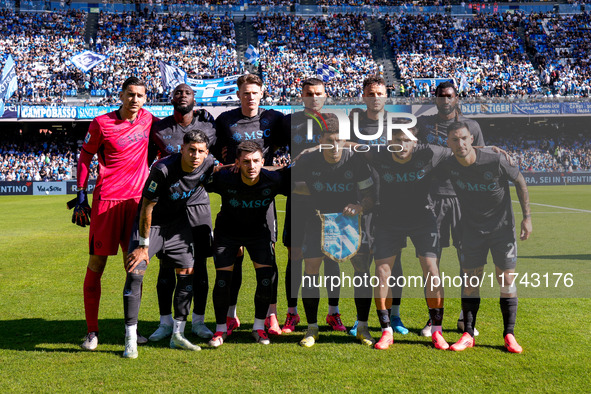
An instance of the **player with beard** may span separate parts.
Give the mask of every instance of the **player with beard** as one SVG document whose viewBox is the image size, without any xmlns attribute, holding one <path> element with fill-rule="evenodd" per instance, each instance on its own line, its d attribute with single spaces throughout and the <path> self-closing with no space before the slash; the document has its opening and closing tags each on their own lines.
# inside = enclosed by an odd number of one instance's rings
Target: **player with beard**
<svg viewBox="0 0 591 394">
<path fill-rule="evenodd" d="M 90 223 L 89 240 L 89 257 L 83 289 L 87 334 L 81 346 L 84 350 L 95 350 L 98 345 L 98 316 L 101 293 L 101 278 L 106 266 L 108 256 L 116 254 L 120 245 L 125 263 L 127 256 L 127 248 L 145 181 L 148 176 L 147 155 L 149 140 L 149 131 L 156 118 L 142 107 L 146 100 L 146 84 L 135 77 L 129 77 L 123 84 L 119 97 L 122 103 L 118 110 L 96 117 L 91 123 L 82 147 L 77 169 L 77 184 L 78 194 L 72 222 L 84 227 Z M 92 210 L 88 203 L 86 190 L 88 182 L 90 164 L 95 153 L 98 157 L 99 165 L 99 174 L 93 194 Z M 137 334 L 138 341 L 144 343 L 145 338 Z"/>
<path fill-rule="evenodd" d="M 353 111 L 350 116 L 352 125 L 356 124 L 359 134 L 367 136 L 376 135 L 379 129 L 386 130 L 387 124 L 387 113 L 385 106 L 387 95 L 386 84 L 383 78 L 376 76 L 370 76 L 363 81 L 363 100 L 366 105 L 366 111 Z M 368 331 L 368 318 L 371 307 L 372 293 L 371 288 L 355 288 L 356 295 L 355 300 L 357 308 L 357 320 L 349 333 L 359 338 L 371 338 Z M 363 278 L 363 274 L 368 274 L 373 257 L 371 252 L 374 235 L 373 221 L 372 214 L 365 214 L 363 218 L 363 227 L 367 233 L 366 241 L 359 252 L 352 260 L 355 270 L 355 275 Z M 389 325 L 393 330 L 403 335 L 408 333 L 408 329 L 404 325 L 400 318 L 400 302 L 402 289 L 394 286 L 386 302 L 390 318 Z M 387 146 L 386 132 L 380 138 L 368 141 L 357 136 L 356 131 L 352 130 L 354 141 L 360 144 Z M 392 267 L 392 277 L 403 276 L 399 253 Z M 370 164 L 370 168 L 372 172 L 372 178 L 377 186 L 379 183 L 379 176 L 377 170 Z M 379 207 L 379 199 L 375 204 Z"/>
<path fill-rule="evenodd" d="M 304 231 L 307 220 L 315 215 L 309 204 L 309 196 L 290 194 L 287 199 L 283 239 L 284 244 L 288 250 L 288 260 L 285 275 L 285 286 L 288 308 L 285 324 L 281 327 L 283 333 L 293 332 L 300 319 L 297 309 L 299 289 L 301 285 L 303 256 L 302 251 L 304 240 Z M 316 122 L 312 122 L 312 139 L 308 139 L 308 120 L 310 120 L 320 112 L 327 98 L 324 82 L 317 78 L 310 78 L 303 81 L 302 86 L 302 98 L 304 110 L 285 116 L 284 121 L 284 130 L 291 130 L 290 135 L 284 135 L 285 139 L 280 144 L 289 144 L 291 156 L 295 159 L 305 150 L 319 145 L 320 130 Z M 345 328 L 340 319 L 339 306 L 340 288 L 331 290 L 328 298 L 329 310 L 326 320 L 335 331 L 344 331 Z M 328 258 L 324 258 L 325 276 L 340 276 L 339 264 Z M 295 214 L 295 218 L 292 222 L 292 214 Z"/>
<path fill-rule="evenodd" d="M 264 324 L 270 304 L 273 300 L 274 286 L 277 271 L 272 237 L 274 229 L 269 227 L 267 217 L 275 196 L 279 194 L 287 195 L 290 191 L 289 168 L 278 171 L 269 171 L 263 168 L 263 151 L 260 145 L 254 141 L 245 141 L 239 144 L 236 156 L 236 166 L 239 172 L 227 169 L 215 173 L 210 177 L 205 186 L 207 191 L 217 193 L 221 196 L 222 204 L 215 223 L 214 249 L 214 261 L 216 269 L 216 278 L 213 293 L 213 299 L 216 318 L 216 331 L 209 343 L 212 347 L 220 347 L 227 337 L 230 328 L 227 321 L 227 315 L 231 294 L 231 287 L 236 255 L 240 247 L 244 246 L 249 253 L 255 269 L 257 285 L 255 293 L 255 316 L 252 333 L 256 342 L 265 345 L 270 343 Z"/>
<path fill-rule="evenodd" d="M 222 158 L 223 164 L 235 164 L 238 144 L 245 141 L 253 141 L 261 146 L 263 153 L 264 165 L 273 166 L 273 154 L 278 143 L 282 138 L 281 134 L 288 131 L 283 131 L 283 114 L 274 110 L 266 110 L 259 107 L 264 91 L 262 80 L 258 76 L 251 74 L 240 76 L 237 81 L 240 107 L 220 114 L 216 120 L 217 141 L 215 153 L 215 157 Z M 231 287 L 231 293 L 227 319 L 228 329 L 227 334 L 231 335 L 232 331 L 241 325 L 236 313 L 236 307 L 238 296 L 242 281 L 242 270 L 243 252 L 241 248 L 234 265 Z M 265 324 L 271 334 L 280 335 L 281 331 L 277 319 L 277 283 L 275 281 L 272 299 Z M 273 201 L 271 208 L 267 212 L 268 227 L 272 229 L 272 241 L 277 242 L 277 231 L 275 205 Z M 278 276 L 276 272 L 274 277 L 277 281 Z M 274 270 L 277 264 L 273 264 Z"/>
<path fill-rule="evenodd" d="M 184 329 L 193 294 L 193 280 L 194 248 L 192 229 L 188 221 L 186 204 L 212 172 L 215 165 L 215 159 L 209 154 L 207 137 L 201 131 L 189 131 L 183 137 L 181 152 L 162 159 L 153 165 L 144 188 L 138 226 L 130 242 L 128 258 L 126 262 L 127 276 L 123 294 L 126 332 L 124 358 L 138 358 L 136 330 L 141 298 L 141 286 L 150 258 L 158 252 L 162 258 L 161 265 L 169 265 L 176 274 L 176 284 L 174 294 L 174 304 L 175 316 L 170 347 L 188 350 L 201 350 L 198 346 L 194 345 L 184 337 Z"/>
<path fill-rule="evenodd" d="M 458 197 L 462 211 L 462 247 L 460 259 L 464 276 L 462 292 L 462 303 L 464 332 L 460 340 L 449 348 L 455 351 L 461 351 L 474 346 L 474 327 L 480 303 L 480 296 L 478 283 L 482 283 L 484 268 L 489 250 L 495 265 L 497 280 L 500 286 L 500 308 L 502 313 L 504 327 L 503 336 L 506 349 L 513 353 L 522 353 L 522 348 L 515 339 L 514 332 L 518 304 L 517 291 L 514 283 L 517 255 L 516 251 L 515 220 L 512 207 L 509 180 L 515 185 L 523 216 L 520 228 L 520 240 L 527 240 L 532 232 L 532 226 L 527 185 L 517 166 L 510 164 L 502 154 L 480 150 L 475 150 L 472 146 L 474 138 L 465 122 L 457 122 L 449 125 L 447 143 L 455 155 L 447 159 L 443 164 Z"/>
<path fill-rule="evenodd" d="M 477 122 L 462 115 L 459 105 L 459 99 L 456 87 L 451 82 L 443 82 L 436 87 L 435 94 L 436 98 L 437 114 L 418 118 L 417 125 L 419 132 L 417 136 L 420 142 L 447 147 L 447 132 L 448 126 L 455 122 L 460 121 L 466 123 L 471 134 L 474 138 L 474 146 L 485 146 L 480 126 Z M 442 249 L 450 246 L 450 234 L 459 259 L 461 252 L 461 226 L 459 225 L 461 217 L 461 210 L 454 190 L 449 180 L 444 180 L 434 177 L 430 191 L 434 206 Z M 420 335 L 429 337 L 431 333 L 431 321 L 430 318 Z M 461 312 L 458 321 L 458 329 L 463 332 L 463 316 Z M 475 330 L 475 336 L 479 331 Z"/>
<path fill-rule="evenodd" d="M 208 138 L 208 149 L 216 143 L 215 121 L 211 114 L 204 109 L 194 110 L 196 104 L 193 90 L 188 84 L 180 84 L 174 89 L 171 101 L 174 108 L 173 115 L 169 116 L 154 124 L 151 131 L 151 143 L 149 149 L 148 160 L 150 164 L 158 154 L 163 157 L 180 152 L 184 135 L 191 131 L 202 131 Z M 201 185 L 187 202 L 187 212 L 192 231 L 195 248 L 194 259 L 193 291 L 194 297 L 194 309 L 192 317 L 192 332 L 199 337 L 209 339 L 214 335 L 205 325 L 204 318 L 208 292 L 207 258 L 212 256 L 212 223 L 209 196 Z M 152 341 L 158 341 L 171 335 L 173 330 L 173 320 L 171 307 L 176 281 L 174 269 L 166 260 L 166 254 L 157 254 L 161 261 L 157 284 L 158 301 L 160 313 L 160 324 L 157 330 L 148 338 Z"/>
</svg>

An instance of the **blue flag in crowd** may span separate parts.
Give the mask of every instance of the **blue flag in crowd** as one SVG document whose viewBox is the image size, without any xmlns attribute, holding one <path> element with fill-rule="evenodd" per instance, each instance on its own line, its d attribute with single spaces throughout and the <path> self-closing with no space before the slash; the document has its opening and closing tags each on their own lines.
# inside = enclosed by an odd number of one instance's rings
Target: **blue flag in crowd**
<svg viewBox="0 0 591 394">
<path fill-rule="evenodd" d="M 324 64 L 319 64 L 321 63 L 317 64 L 316 73 L 324 82 L 327 82 L 332 78 L 340 76 L 340 73 L 334 67 Z"/>
<path fill-rule="evenodd" d="M 88 50 L 80 53 L 70 58 L 71 63 L 81 70 L 86 73 L 94 67 L 102 62 L 108 58 L 108 56 L 99 54 Z"/>
<path fill-rule="evenodd" d="M 180 68 L 175 66 L 170 65 L 159 60 L 159 65 L 161 73 L 162 83 L 163 87 L 166 92 L 169 92 L 173 89 L 180 84 L 187 83 L 186 72 Z"/>
<path fill-rule="evenodd" d="M 251 64 L 258 65 L 258 64 L 260 57 L 259 52 L 252 44 L 250 45 L 249 45 L 245 53 L 245 57 L 247 62 Z"/>
<path fill-rule="evenodd" d="M 5 100 L 9 99 L 15 92 L 18 88 L 18 84 L 16 72 L 16 65 L 12 56 L 13 55 L 9 55 L 7 60 L 2 71 L 0 82 L 0 116 L 4 115 L 5 107 Z"/>
<path fill-rule="evenodd" d="M 335 261 L 340 263 L 349 259 L 356 255 L 361 245 L 361 236 L 360 219 L 358 215 L 352 216 L 346 216 L 341 213 L 335 213 L 331 214 L 319 214 L 322 224 L 322 249 L 323 253 Z"/>
</svg>

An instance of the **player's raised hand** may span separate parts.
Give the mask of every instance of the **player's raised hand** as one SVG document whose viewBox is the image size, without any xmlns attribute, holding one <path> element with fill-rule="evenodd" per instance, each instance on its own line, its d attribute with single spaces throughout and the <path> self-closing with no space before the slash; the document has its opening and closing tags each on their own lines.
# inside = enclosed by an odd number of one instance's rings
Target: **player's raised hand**
<svg viewBox="0 0 591 394">
<path fill-rule="evenodd" d="M 76 203 L 72 218 L 72 223 L 77 225 L 83 227 L 90 224 L 90 220 L 91 208 L 88 203 L 87 194 L 86 190 L 81 190 L 77 192 Z"/>
<path fill-rule="evenodd" d="M 526 216 L 528 217 L 524 217 L 521 223 L 521 227 L 520 238 L 522 240 L 527 240 L 532 232 L 532 225 L 531 216 Z"/>
<path fill-rule="evenodd" d="M 146 260 L 146 264 L 149 264 L 149 256 L 147 247 L 138 247 L 134 250 L 128 254 L 125 267 L 127 272 L 132 272 L 139 263 Z"/>
</svg>

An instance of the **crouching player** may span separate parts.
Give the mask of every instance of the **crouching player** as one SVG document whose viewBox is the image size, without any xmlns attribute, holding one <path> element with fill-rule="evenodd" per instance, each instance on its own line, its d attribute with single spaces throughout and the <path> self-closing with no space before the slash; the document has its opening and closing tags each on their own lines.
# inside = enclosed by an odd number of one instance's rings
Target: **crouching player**
<svg viewBox="0 0 591 394">
<path fill-rule="evenodd" d="M 520 235 L 520 240 L 527 240 L 532 232 L 532 226 L 527 185 L 517 166 L 511 165 L 501 153 L 495 153 L 483 150 L 475 150 L 472 145 L 473 139 L 466 124 L 462 122 L 455 122 L 448 127 L 448 145 L 455 154 L 443 163 L 458 197 L 462 211 L 462 253 L 460 257 L 464 280 L 462 292 L 462 305 L 464 325 L 464 332 L 460 340 L 451 346 L 450 350 L 461 351 L 474 345 L 474 327 L 480 303 L 480 295 L 477 283 L 481 283 L 488 253 L 490 249 L 496 269 L 497 280 L 500 285 L 500 304 L 504 325 L 503 333 L 505 346 L 510 353 L 522 353 L 522 347 L 517 343 L 514 334 L 518 301 L 513 275 L 516 265 L 516 247 L 515 224 L 508 180 L 514 183 L 523 214 Z"/>
<path fill-rule="evenodd" d="M 245 246 L 253 262 L 256 274 L 257 286 L 255 292 L 255 316 L 252 334 L 256 342 L 265 345 L 270 343 L 264 324 L 269 306 L 273 300 L 277 270 L 273 243 L 274 229 L 269 226 L 267 219 L 268 212 L 277 194 L 287 195 L 290 190 L 289 170 L 271 171 L 262 168 L 264 162 L 262 146 L 254 141 L 244 141 L 237 146 L 236 161 L 239 172 L 227 169 L 214 173 L 208 180 L 205 187 L 208 192 L 218 193 L 222 200 L 221 209 L 217 216 L 214 231 L 214 259 L 216 270 L 216 276 L 213 294 L 213 300 L 216 319 L 216 331 L 209 344 L 214 347 L 220 347 L 228 335 L 227 314 L 231 296 L 231 284 L 236 256 L 241 246 Z"/>
<path fill-rule="evenodd" d="M 200 246 L 194 245 L 191 229 L 186 213 L 186 204 L 191 196 L 211 174 L 214 166 L 214 158 L 208 152 L 208 138 L 200 131 L 191 131 L 184 134 L 181 152 L 163 159 L 154 164 L 144 188 L 139 221 L 139 229 L 135 231 L 130 242 L 130 251 L 126 264 L 127 276 L 123 294 L 126 331 L 124 358 L 138 358 L 136 333 L 141 297 L 141 286 L 150 258 L 159 253 L 166 257 L 162 260 L 174 265 L 177 277 L 175 292 L 173 301 L 175 315 L 170 347 L 189 350 L 201 350 L 198 346 L 192 344 L 183 335 L 187 317 L 189 313 L 193 294 L 193 260 L 194 248 Z"/>
</svg>

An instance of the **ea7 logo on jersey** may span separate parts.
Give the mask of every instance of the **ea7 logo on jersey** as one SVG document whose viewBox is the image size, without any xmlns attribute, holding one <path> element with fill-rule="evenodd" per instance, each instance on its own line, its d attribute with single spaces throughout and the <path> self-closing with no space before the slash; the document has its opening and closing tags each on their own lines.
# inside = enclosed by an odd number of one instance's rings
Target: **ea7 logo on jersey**
<svg viewBox="0 0 591 394">
<path fill-rule="evenodd" d="M 156 192 L 157 187 L 158 185 L 155 181 L 151 181 L 150 186 L 149 184 L 148 190 L 153 193 Z"/>
</svg>

